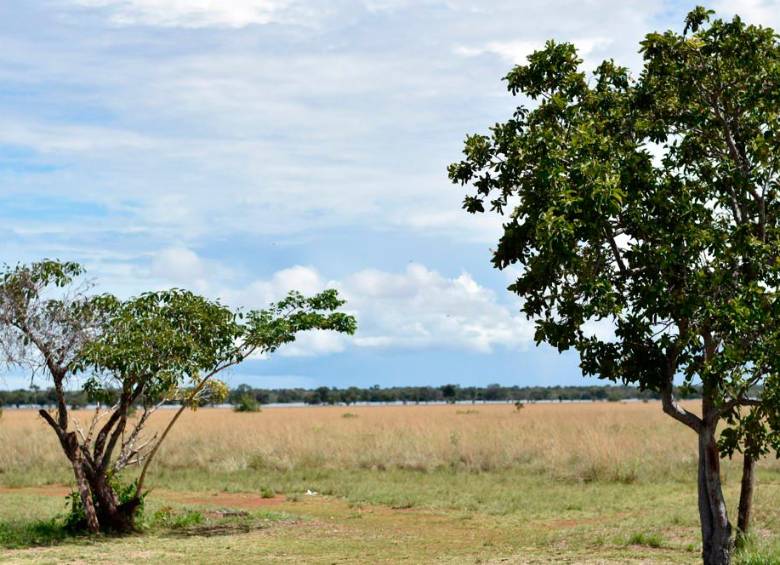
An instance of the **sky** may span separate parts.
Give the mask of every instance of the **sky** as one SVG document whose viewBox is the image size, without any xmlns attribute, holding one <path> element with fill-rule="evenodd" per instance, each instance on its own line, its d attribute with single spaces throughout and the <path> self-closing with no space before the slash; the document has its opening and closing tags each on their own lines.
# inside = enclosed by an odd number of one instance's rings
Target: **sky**
<svg viewBox="0 0 780 565">
<path fill-rule="evenodd" d="M 268 387 L 439 385 L 544 385 L 593 383 L 582 379 L 575 355 L 533 344 L 533 326 L 520 312 L 520 302 L 506 290 L 513 273 L 493 270 L 490 250 L 500 235 L 500 219 L 470 215 L 460 209 L 465 189 L 448 183 L 446 165 L 459 159 L 465 134 L 485 131 L 525 101 L 508 95 L 502 77 L 548 39 L 574 42 L 589 70 L 606 57 L 638 70 L 638 42 L 650 31 L 682 28 L 683 17 L 695 3 L 599 0 L 5 0 L 0 3 L 0 261 L 10 264 L 53 258 L 82 262 L 99 289 L 128 297 L 140 292 L 177 286 L 244 308 L 261 308 L 294 288 L 310 294 L 329 287 L 339 289 L 360 324 L 355 337 L 311 332 L 268 359 L 249 361 L 226 377 L 229 383 Z M 709 5 L 725 17 L 737 13 L 750 22 L 780 28 L 780 0 L 720 1 Z M 10 373 L 0 377 L 0 388 L 29 385 L 28 376 Z"/>
</svg>

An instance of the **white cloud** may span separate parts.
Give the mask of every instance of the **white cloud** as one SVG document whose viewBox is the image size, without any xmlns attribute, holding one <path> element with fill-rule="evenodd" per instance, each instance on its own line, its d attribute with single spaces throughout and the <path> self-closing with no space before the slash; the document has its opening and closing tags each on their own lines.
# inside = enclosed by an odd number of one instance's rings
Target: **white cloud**
<svg viewBox="0 0 780 565">
<path fill-rule="evenodd" d="M 496 55 L 511 64 L 526 64 L 528 56 L 544 47 L 545 40 L 534 41 L 520 40 L 511 40 L 509 41 L 492 41 L 480 46 L 459 46 L 455 48 L 455 53 L 462 56 L 471 57 L 487 54 Z M 598 59 L 591 56 L 600 53 L 612 43 L 610 39 L 602 37 L 571 38 L 570 42 L 574 44 L 578 51 L 579 56 L 583 59 L 586 69 L 591 70 L 598 64 Z"/>
<path fill-rule="evenodd" d="M 343 352 L 347 347 L 349 338 L 342 335 L 331 332 L 323 331 L 309 331 L 298 335 L 295 342 L 284 346 L 280 352 L 281 355 L 292 357 L 309 357 Z"/>
<path fill-rule="evenodd" d="M 511 63 L 549 37 L 582 38 L 581 45 L 596 53 L 603 48 L 601 37 L 611 38 L 609 53 L 622 63 L 635 56 L 638 40 L 661 7 L 637 1 L 604 0 L 594 5 L 536 0 L 475 3 L 469 0 L 337 0 L 317 3 L 289 0 L 55 0 L 41 25 L 16 33 L 6 28 L 0 60 L 0 77 L 5 85 L 37 96 L 28 106 L 0 108 L 0 143 L 16 146 L 57 167 L 43 175 L 15 175 L 0 188 L 46 197 L 66 195 L 128 212 L 128 224 L 155 242 L 145 253 L 179 243 L 193 246 L 219 238 L 309 233 L 342 227 L 443 234 L 461 241 L 495 242 L 500 218 L 464 214 L 459 208 L 464 190 L 452 187 L 446 177 L 446 164 L 459 158 L 463 136 L 510 116 L 514 103 L 499 80 Z M 493 52 L 486 60 L 453 56 L 452 45 L 466 45 L 464 53 Z M 24 9 L 41 1 L 10 0 Z M 286 23 L 317 22 L 304 30 Z M 107 19 L 122 27 L 105 26 Z"/>
<path fill-rule="evenodd" d="M 404 272 L 392 273 L 376 270 L 364 270 L 344 279 L 342 287 L 350 306 L 358 313 L 361 329 L 354 343 L 361 347 L 395 347 L 406 348 L 439 347 L 488 352 L 497 346 L 524 348 L 532 342 L 533 325 L 517 312 L 518 308 L 499 302 L 494 292 L 480 285 L 466 272 L 455 278 L 449 278 L 420 264 L 410 264 Z"/>
<path fill-rule="evenodd" d="M 282 298 L 293 289 L 310 296 L 327 288 L 336 288 L 347 302 L 345 310 L 357 317 L 358 333 L 353 337 L 322 331 L 307 332 L 299 336 L 295 343 L 282 347 L 280 354 L 286 356 L 314 356 L 345 351 L 348 347 L 401 349 L 442 348 L 483 352 L 491 352 L 495 347 L 524 348 L 533 342 L 533 326 L 520 312 L 516 301 L 502 302 L 493 291 L 482 286 L 467 272 L 451 278 L 417 263 L 411 263 L 401 272 L 392 272 L 375 269 L 366 269 L 355 272 L 339 280 L 329 280 L 313 267 L 299 265 L 277 271 L 267 278 L 253 280 L 237 286 L 232 279 L 221 275 L 225 270 L 218 262 L 206 261 L 187 248 L 169 248 L 152 259 L 148 275 L 158 280 L 190 282 L 182 285 L 222 300 L 231 305 L 248 309 L 260 309 Z"/>
<path fill-rule="evenodd" d="M 455 52 L 459 55 L 471 57 L 487 54 L 492 54 L 497 55 L 509 63 L 514 64 L 520 64 L 525 63 L 528 56 L 535 51 L 543 47 L 544 43 L 530 41 L 517 40 L 513 41 L 500 42 L 492 41 L 479 47 L 467 46 L 460 46 L 456 47 Z"/>
<path fill-rule="evenodd" d="M 777 31 L 780 31 L 780 1 L 774 0 L 718 0 L 711 5 L 716 12 L 716 16 L 722 17 L 737 14 L 748 23 L 772 27 Z"/>
<path fill-rule="evenodd" d="M 204 263 L 195 252 L 184 247 L 171 247 L 161 251 L 153 258 L 151 271 L 152 275 L 167 280 L 171 280 L 180 283 L 187 281 L 191 283 L 202 279 L 206 271 Z"/>
<path fill-rule="evenodd" d="M 280 354 L 298 356 L 338 352 L 348 347 L 417 349 L 429 347 L 488 352 L 498 346 L 524 348 L 532 342 L 533 326 L 514 308 L 498 301 L 494 292 L 480 285 L 467 272 L 451 279 L 420 264 L 410 264 L 403 272 L 389 272 L 375 269 L 361 270 L 339 281 L 327 281 L 314 268 L 298 266 L 275 273 L 270 279 L 254 281 L 243 289 L 222 291 L 221 295 L 230 302 L 249 308 L 258 308 L 294 289 L 310 294 L 328 287 L 337 288 L 347 301 L 346 309 L 357 317 L 359 329 L 356 337 L 350 338 L 326 332 L 311 332 L 302 336 L 294 345 L 283 348 Z"/>
<path fill-rule="evenodd" d="M 190 27 L 195 28 L 211 26 L 237 28 L 255 24 L 260 25 L 283 21 L 288 18 L 292 2 L 288 0 L 75 0 L 78 5 L 91 8 L 101 8 L 109 10 L 110 18 L 113 23 L 120 25 L 150 25 L 168 27 Z"/>
<path fill-rule="evenodd" d="M 304 294 L 309 295 L 322 291 L 329 285 L 334 285 L 323 280 L 317 270 L 312 267 L 298 265 L 275 272 L 269 279 L 258 279 L 241 288 L 227 287 L 220 291 L 220 297 L 224 299 L 229 303 L 234 305 L 253 309 L 262 308 L 271 303 L 280 300 L 291 290 L 296 290 Z"/>
</svg>

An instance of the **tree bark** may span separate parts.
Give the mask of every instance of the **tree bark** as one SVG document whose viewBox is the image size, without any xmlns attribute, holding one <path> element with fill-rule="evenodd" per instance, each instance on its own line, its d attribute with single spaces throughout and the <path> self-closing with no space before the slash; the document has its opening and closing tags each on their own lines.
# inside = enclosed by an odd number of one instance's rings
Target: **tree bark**
<svg viewBox="0 0 780 565">
<path fill-rule="evenodd" d="M 738 515 L 737 536 L 736 540 L 738 545 L 742 544 L 749 532 L 752 510 L 752 502 L 755 483 L 755 461 L 751 455 L 745 453 L 743 461 L 743 472 L 742 476 L 740 497 L 738 511 Z"/>
<path fill-rule="evenodd" d="M 98 514 L 100 525 L 103 531 L 118 533 L 127 533 L 135 530 L 135 513 L 140 503 L 140 499 L 135 498 L 125 503 L 120 504 L 116 493 L 109 483 L 105 474 L 101 473 L 95 477 L 90 484 L 91 491 L 98 502 Z"/>
<path fill-rule="evenodd" d="M 731 564 L 732 542 L 731 536 L 732 527 L 728 518 L 725 501 L 722 490 L 720 471 L 720 456 L 717 448 L 714 424 L 702 426 L 699 435 L 698 503 L 701 523 L 703 549 L 702 554 L 704 565 L 727 565 Z"/>
<path fill-rule="evenodd" d="M 77 445 L 71 461 L 75 476 L 78 490 L 80 495 L 85 514 L 86 526 L 91 533 L 95 534 L 100 531 L 100 524 L 88 482 L 83 469 L 83 457 Z"/>
</svg>

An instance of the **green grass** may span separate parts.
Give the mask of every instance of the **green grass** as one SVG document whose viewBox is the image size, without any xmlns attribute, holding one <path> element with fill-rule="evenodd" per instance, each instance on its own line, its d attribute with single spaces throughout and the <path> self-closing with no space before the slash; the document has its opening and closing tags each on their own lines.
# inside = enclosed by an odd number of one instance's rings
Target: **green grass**
<svg viewBox="0 0 780 565">
<path fill-rule="evenodd" d="M 0 452 L 0 562 L 45 563 L 249 563 L 267 562 L 304 563 L 498 563 L 698 563 L 700 551 L 694 459 L 689 450 L 675 448 L 691 438 L 668 426 L 650 407 L 615 405 L 576 408 L 531 406 L 518 413 L 510 407 L 403 409 L 324 408 L 296 413 L 269 410 L 257 415 L 205 410 L 189 423 L 199 432 L 171 442 L 152 469 L 147 484 L 151 488 L 138 534 L 124 537 L 73 537 L 62 526 L 66 507 L 61 488 L 6 488 L 70 484 L 73 478 L 63 457 L 29 440 L 30 434 L 39 433 L 41 442 L 52 440 L 31 414 L 16 413 L 18 433 L 6 433 L 5 451 Z M 762 461 L 758 477 L 753 538 L 735 558 L 735 564 L 780 563 L 780 466 Z M 734 520 L 739 487 L 740 461 L 726 461 L 723 465 L 725 494 Z M 626 428 L 638 409 L 642 414 L 642 428 Z M 580 435 L 584 413 L 590 414 L 593 424 Z M 659 437 L 642 435 L 646 429 L 657 430 Z M 506 459 L 506 446 L 512 447 L 512 460 Z M 290 442 L 290 437 L 302 438 L 303 444 Z"/>
<path fill-rule="evenodd" d="M 56 518 L 45 519 L 47 520 L 15 521 L 0 522 L 0 547 L 13 549 L 30 547 L 55 545 L 73 537 L 68 533 L 64 527 L 63 521 Z"/>
<path fill-rule="evenodd" d="M 664 544 L 662 537 L 656 533 L 650 533 L 638 532 L 631 535 L 626 542 L 626 545 L 633 545 L 646 546 L 652 548 L 661 548 Z"/>
<path fill-rule="evenodd" d="M 737 552 L 736 556 L 735 565 L 776 565 L 780 564 L 780 540 L 760 540 L 753 534 L 745 543 L 743 547 Z"/>
<path fill-rule="evenodd" d="M 443 469 L 431 472 L 400 470 L 332 470 L 313 468 L 284 472 L 271 470 L 207 473 L 185 470 L 156 474 L 139 535 L 122 538 L 70 537 L 57 522 L 66 509 L 64 499 L 32 493 L 0 493 L 0 544 L 13 562 L 110 561 L 120 553 L 130 562 L 170 562 L 197 550 L 196 563 L 278 561 L 313 562 L 475 562 L 505 559 L 533 563 L 584 561 L 684 563 L 697 562 L 699 549 L 695 488 L 691 481 L 659 479 L 655 482 L 562 482 L 521 470 L 477 473 Z M 780 478 L 777 473 L 761 473 L 756 508 L 757 537 L 736 557 L 739 564 L 780 563 L 780 548 L 770 535 L 780 529 Z M 288 501 L 271 508 L 221 516 L 214 514 L 225 494 L 250 491 L 258 498 L 284 492 Z M 201 493 L 202 503 L 181 503 L 174 493 Z M 736 479 L 726 482 L 728 500 L 736 500 Z M 319 492 L 319 496 L 306 496 L 307 490 Z"/>
</svg>

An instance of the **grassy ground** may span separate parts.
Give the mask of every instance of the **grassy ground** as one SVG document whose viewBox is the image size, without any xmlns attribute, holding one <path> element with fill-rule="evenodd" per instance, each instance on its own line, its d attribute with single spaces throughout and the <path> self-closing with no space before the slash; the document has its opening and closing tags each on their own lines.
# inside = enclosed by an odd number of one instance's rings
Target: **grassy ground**
<svg viewBox="0 0 780 565">
<path fill-rule="evenodd" d="M 516 412 L 512 406 L 472 406 L 270 409 L 258 414 L 240 414 L 219 410 L 202 410 L 186 416 L 154 468 L 142 533 L 128 538 L 67 538 L 55 518 L 65 510 L 62 485 L 70 479 L 50 434 L 32 412 L 5 411 L 0 424 L 0 546 L 6 547 L 0 561 L 21 562 L 303 562 L 365 562 L 696 563 L 699 552 L 694 476 L 694 437 L 662 415 L 657 403 L 532 406 Z M 756 543 L 739 558 L 744 563 L 780 563 L 780 551 L 774 534 L 780 530 L 780 464 L 762 462 L 756 498 Z M 737 502 L 739 461 L 725 463 L 727 498 Z"/>
</svg>

